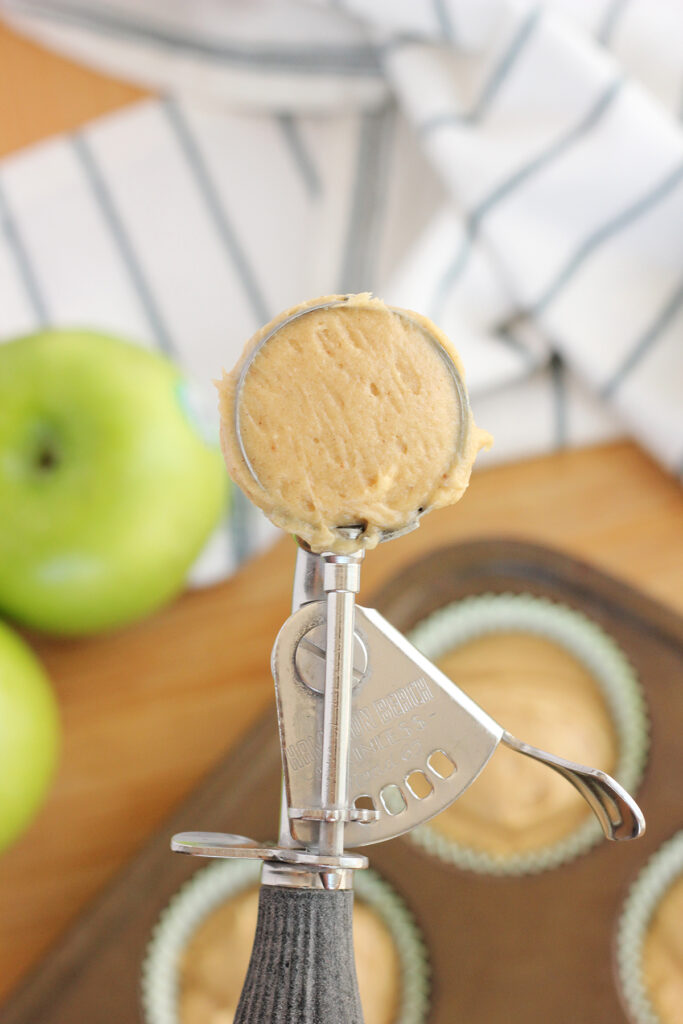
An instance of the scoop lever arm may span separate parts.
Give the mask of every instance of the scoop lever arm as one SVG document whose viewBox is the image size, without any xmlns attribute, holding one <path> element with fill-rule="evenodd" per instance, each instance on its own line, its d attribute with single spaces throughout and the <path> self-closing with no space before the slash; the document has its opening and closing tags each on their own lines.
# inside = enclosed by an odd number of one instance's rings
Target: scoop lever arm
<svg viewBox="0 0 683 1024">
<path fill-rule="evenodd" d="M 643 813 L 628 792 L 615 780 L 605 772 L 575 763 L 546 752 L 519 740 L 505 730 L 501 739 L 509 748 L 546 765 L 562 775 L 584 798 L 595 814 L 607 839 L 618 841 L 636 839 L 645 832 L 645 821 Z"/>
</svg>

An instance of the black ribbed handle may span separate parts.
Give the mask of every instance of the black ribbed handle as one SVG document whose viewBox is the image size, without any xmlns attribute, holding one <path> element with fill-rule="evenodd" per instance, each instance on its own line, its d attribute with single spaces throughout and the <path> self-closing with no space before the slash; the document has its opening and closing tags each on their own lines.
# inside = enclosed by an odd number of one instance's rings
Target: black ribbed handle
<svg viewBox="0 0 683 1024">
<path fill-rule="evenodd" d="M 261 886 L 256 933 L 246 980 L 233 1024 L 363 1024 L 354 960 L 352 930 L 353 892 L 316 890 L 275 886 Z"/>
</svg>

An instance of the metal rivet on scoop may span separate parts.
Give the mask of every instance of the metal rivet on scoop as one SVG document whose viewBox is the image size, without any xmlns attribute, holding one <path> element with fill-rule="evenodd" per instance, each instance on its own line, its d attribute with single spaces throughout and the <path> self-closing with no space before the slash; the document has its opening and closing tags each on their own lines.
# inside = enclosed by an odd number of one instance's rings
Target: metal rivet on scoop
<svg viewBox="0 0 683 1024">
<path fill-rule="evenodd" d="M 326 630 L 325 624 L 318 624 L 311 629 L 299 640 L 295 653 L 295 665 L 297 676 L 306 686 L 318 693 L 323 693 L 325 686 Z M 355 631 L 354 637 L 353 672 L 353 683 L 354 687 L 364 679 L 368 667 L 368 655 L 366 646 L 359 634 Z"/>
</svg>

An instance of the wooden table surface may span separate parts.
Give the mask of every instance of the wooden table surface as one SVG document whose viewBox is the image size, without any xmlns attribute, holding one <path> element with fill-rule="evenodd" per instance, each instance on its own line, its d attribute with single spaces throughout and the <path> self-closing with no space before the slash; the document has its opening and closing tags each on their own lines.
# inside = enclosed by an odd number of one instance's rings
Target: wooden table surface
<svg viewBox="0 0 683 1024">
<path fill-rule="evenodd" d="M 143 623 L 113 635 L 84 640 L 30 639 L 54 681 L 62 713 L 64 744 L 60 767 L 48 800 L 32 827 L 0 860 L 0 999 L 6 995 L 82 908 L 251 723 L 273 697 L 268 665 L 270 648 L 277 629 L 287 615 L 294 557 L 294 544 L 285 537 L 271 552 L 255 561 L 227 583 L 187 595 Z M 683 613 L 683 506 L 679 486 L 631 443 L 624 442 L 536 459 L 476 473 L 467 496 L 455 508 L 432 514 L 420 530 L 371 554 L 364 567 L 364 594 L 368 594 L 402 566 L 435 547 L 460 540 L 493 536 L 518 537 L 562 548 L 638 586 L 654 597 Z M 77 67 L 26 42 L 0 26 L 0 155 L 135 100 L 142 92 Z"/>
</svg>

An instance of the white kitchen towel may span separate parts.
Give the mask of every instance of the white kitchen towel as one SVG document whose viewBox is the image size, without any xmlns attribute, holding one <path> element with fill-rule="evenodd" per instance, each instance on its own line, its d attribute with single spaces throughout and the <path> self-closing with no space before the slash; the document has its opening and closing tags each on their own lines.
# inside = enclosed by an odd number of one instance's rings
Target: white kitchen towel
<svg viewBox="0 0 683 1024">
<path fill-rule="evenodd" d="M 554 0 L 542 5 L 501 0 L 362 0 L 309 4 L 303 0 L 163 2 L 159 0 L 0 0 L 0 10 L 23 32 L 95 66 L 164 90 L 167 98 L 147 101 L 0 162 L 0 335 L 6 338 L 48 324 L 80 324 L 119 333 L 168 351 L 195 376 L 204 392 L 257 326 L 303 297 L 333 291 L 373 290 L 389 301 L 426 311 L 454 338 L 463 355 L 477 420 L 497 436 L 489 461 L 612 437 L 628 429 L 669 469 L 680 473 L 683 461 L 683 134 L 678 118 L 683 97 L 683 6 L 676 0 Z M 194 579 L 203 582 L 224 574 L 271 539 L 274 531 L 239 498 L 236 511 L 205 553 Z"/>
</svg>

